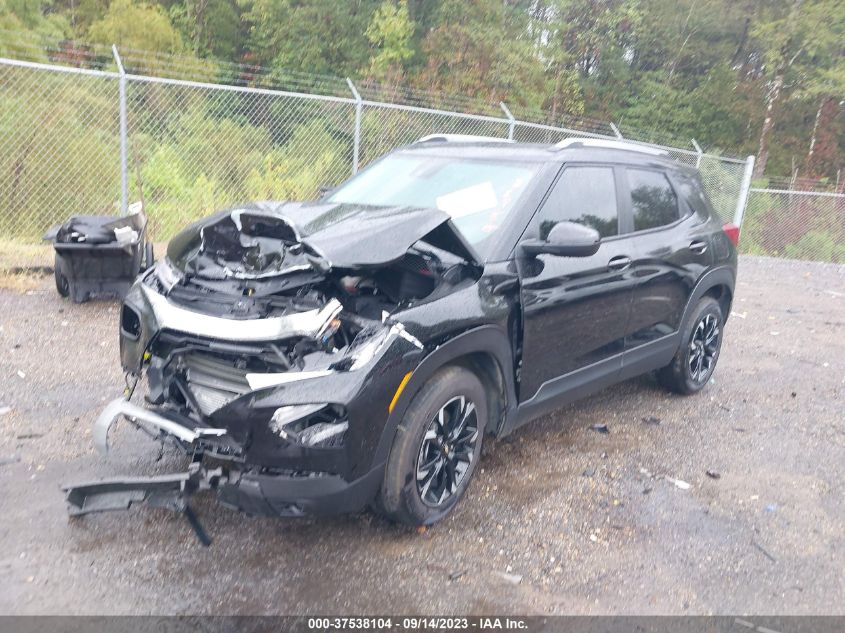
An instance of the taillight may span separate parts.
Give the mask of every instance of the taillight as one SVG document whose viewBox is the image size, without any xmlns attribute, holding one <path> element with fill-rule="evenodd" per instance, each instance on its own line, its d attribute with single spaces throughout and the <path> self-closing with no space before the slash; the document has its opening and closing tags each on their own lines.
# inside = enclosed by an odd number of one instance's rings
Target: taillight
<svg viewBox="0 0 845 633">
<path fill-rule="evenodd" d="M 739 239 L 740 231 L 740 227 L 732 223 L 728 223 L 722 226 L 724 232 L 732 243 L 737 247 Z"/>
</svg>

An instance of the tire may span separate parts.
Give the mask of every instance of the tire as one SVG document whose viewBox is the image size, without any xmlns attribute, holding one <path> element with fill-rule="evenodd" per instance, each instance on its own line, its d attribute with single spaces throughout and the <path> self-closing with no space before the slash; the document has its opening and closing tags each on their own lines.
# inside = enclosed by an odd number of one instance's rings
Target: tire
<svg viewBox="0 0 845 633">
<path fill-rule="evenodd" d="M 69 282 L 64 273 L 63 265 L 60 257 L 57 253 L 54 260 L 54 272 L 56 288 L 60 296 L 64 298 L 68 297 L 70 293 Z"/>
<path fill-rule="evenodd" d="M 375 505 L 377 510 L 394 521 L 414 526 L 431 525 L 444 518 L 455 506 L 466 490 L 481 456 L 481 447 L 488 416 L 486 392 L 479 378 L 469 370 L 454 365 L 438 371 L 420 390 L 414 397 L 397 429 L 385 472 L 383 483 Z M 446 425 L 439 423 L 441 412 Z M 459 425 L 464 420 L 463 431 Z"/>
<path fill-rule="evenodd" d="M 684 395 L 694 394 L 703 389 L 709 381 L 714 371 L 719 357 L 723 336 L 724 318 L 719 304 L 713 297 L 704 297 L 699 301 L 683 329 L 681 343 L 671 363 L 657 372 L 658 381 L 669 390 Z"/>
</svg>

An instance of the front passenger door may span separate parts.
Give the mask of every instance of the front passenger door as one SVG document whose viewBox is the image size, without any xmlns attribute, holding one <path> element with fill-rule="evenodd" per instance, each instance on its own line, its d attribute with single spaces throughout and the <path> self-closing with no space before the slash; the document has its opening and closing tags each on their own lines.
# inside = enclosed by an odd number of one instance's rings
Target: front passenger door
<svg viewBox="0 0 845 633">
<path fill-rule="evenodd" d="M 533 400 L 532 404 L 559 396 L 588 383 L 597 386 L 613 381 L 621 369 L 621 360 L 635 281 L 631 273 L 630 264 L 635 256 L 633 243 L 628 236 L 620 234 L 616 168 L 608 165 L 571 165 L 565 167 L 526 232 L 526 237 L 545 238 L 556 223 L 563 221 L 578 222 L 595 228 L 603 238 L 596 254 L 586 257 L 563 257 L 545 254 L 530 258 L 519 254 L 521 294 L 523 313 L 522 362 L 520 370 L 520 403 Z"/>
</svg>

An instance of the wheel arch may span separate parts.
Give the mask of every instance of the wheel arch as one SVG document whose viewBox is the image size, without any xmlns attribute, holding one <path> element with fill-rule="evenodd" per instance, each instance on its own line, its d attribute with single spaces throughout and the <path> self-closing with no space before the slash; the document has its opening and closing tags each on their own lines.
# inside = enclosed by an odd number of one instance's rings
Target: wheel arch
<svg viewBox="0 0 845 633">
<path fill-rule="evenodd" d="M 462 333 L 438 347 L 424 358 L 414 370 L 389 414 L 376 451 L 376 463 L 386 461 L 395 436 L 396 430 L 413 398 L 430 378 L 443 367 L 454 365 L 465 367 L 477 375 L 488 392 L 488 409 L 492 412 L 490 418 L 496 420 L 496 428 L 487 431 L 498 432 L 505 426 L 504 422 L 516 409 L 516 392 L 511 345 L 507 333 L 501 328 L 491 325 L 484 325 Z"/>
<path fill-rule="evenodd" d="M 728 318 L 733 299 L 735 283 L 735 270 L 729 267 L 721 267 L 710 271 L 702 276 L 695 286 L 686 305 L 681 323 L 683 328 L 691 313 L 703 296 L 711 296 L 718 301 L 723 314 L 723 319 L 726 323 Z"/>
<path fill-rule="evenodd" d="M 733 297 L 732 289 L 726 283 L 719 283 L 712 286 L 705 291 L 702 297 L 707 296 L 714 298 L 718 302 L 722 312 L 723 320 L 726 321 L 729 315 Z"/>
</svg>

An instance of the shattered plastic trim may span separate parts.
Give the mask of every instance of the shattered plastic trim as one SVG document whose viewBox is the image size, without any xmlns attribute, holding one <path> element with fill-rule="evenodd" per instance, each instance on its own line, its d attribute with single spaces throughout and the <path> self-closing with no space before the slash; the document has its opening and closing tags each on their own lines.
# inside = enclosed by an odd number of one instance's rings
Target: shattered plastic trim
<svg viewBox="0 0 845 633">
<path fill-rule="evenodd" d="M 256 390 L 280 385 L 302 380 L 317 378 L 327 376 L 333 373 L 333 370 L 327 369 L 326 370 L 304 371 L 290 371 L 282 373 L 252 373 L 246 374 L 246 379 L 251 389 Z"/>
<path fill-rule="evenodd" d="M 215 339 L 245 342 L 267 341 L 301 336 L 315 338 L 342 311 L 342 304 L 336 299 L 332 299 L 322 308 L 284 316 L 263 319 L 241 320 L 228 319 L 195 312 L 173 305 L 163 296 L 142 285 L 141 290 L 153 311 L 159 328 L 172 330 Z"/>
<path fill-rule="evenodd" d="M 93 437 L 95 445 L 101 453 L 106 454 L 108 450 L 108 433 L 112 425 L 121 417 L 125 417 L 131 420 L 155 427 L 178 438 L 184 442 L 191 443 L 204 436 L 214 436 L 219 437 L 226 434 L 226 429 L 201 427 L 190 429 L 165 418 L 150 410 L 136 405 L 124 399 L 120 398 L 109 403 L 100 415 L 94 425 L 93 432 Z"/>
</svg>

